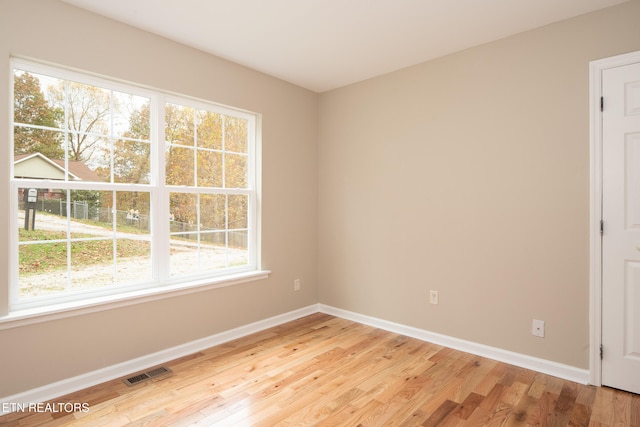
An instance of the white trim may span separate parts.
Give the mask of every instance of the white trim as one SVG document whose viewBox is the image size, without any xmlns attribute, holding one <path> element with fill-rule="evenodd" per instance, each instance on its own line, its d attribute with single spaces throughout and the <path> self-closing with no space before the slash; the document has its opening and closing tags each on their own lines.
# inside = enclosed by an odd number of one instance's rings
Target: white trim
<svg viewBox="0 0 640 427">
<path fill-rule="evenodd" d="M 601 372 L 600 349 L 602 342 L 602 255 L 600 227 L 600 222 L 602 218 L 602 122 L 600 107 L 600 99 L 602 95 L 602 74 L 605 70 L 640 62 L 640 51 L 625 54 L 590 62 L 590 194 L 590 316 L 590 383 L 597 386 L 601 386 L 602 370 Z"/>
<path fill-rule="evenodd" d="M 0 404 L 23 404 L 43 402 L 99 384 L 129 375 L 233 340 L 319 312 L 331 315 L 450 348 L 532 370 L 582 384 L 588 384 L 589 371 L 558 363 L 447 336 L 420 329 L 356 313 L 322 304 L 315 304 L 269 318 L 144 356 L 16 394 L 0 398 Z"/>
<path fill-rule="evenodd" d="M 242 337 L 318 312 L 316 305 L 306 307 L 239 327 L 154 353 L 70 378 L 10 396 L 0 397 L 0 409 L 3 404 L 23 404 L 43 402 L 99 384 L 156 366 Z"/>
<path fill-rule="evenodd" d="M 457 350 L 528 369 L 582 384 L 588 384 L 589 378 L 589 371 L 571 366 L 510 351 L 464 340 L 376 318 L 321 304 L 319 304 L 319 311 L 328 314 L 381 329 L 400 334 Z"/>
</svg>

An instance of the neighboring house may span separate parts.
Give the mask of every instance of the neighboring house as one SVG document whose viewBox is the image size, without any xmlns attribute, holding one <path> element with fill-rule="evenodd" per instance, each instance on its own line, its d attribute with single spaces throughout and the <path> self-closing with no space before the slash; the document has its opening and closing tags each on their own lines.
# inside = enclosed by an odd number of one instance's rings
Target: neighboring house
<svg viewBox="0 0 640 427">
<path fill-rule="evenodd" d="M 64 180 L 66 176 L 70 180 L 97 181 L 105 181 L 90 169 L 87 165 L 80 161 L 68 160 L 68 171 L 65 172 L 64 160 L 56 159 L 50 159 L 40 153 L 32 153 L 28 154 L 14 155 L 14 176 L 18 178 L 53 180 Z M 39 197 L 49 198 L 60 198 L 61 194 L 54 189 L 43 190 L 42 188 L 39 192 Z M 19 200 L 22 200 L 23 193 L 23 189 L 20 189 Z"/>
</svg>

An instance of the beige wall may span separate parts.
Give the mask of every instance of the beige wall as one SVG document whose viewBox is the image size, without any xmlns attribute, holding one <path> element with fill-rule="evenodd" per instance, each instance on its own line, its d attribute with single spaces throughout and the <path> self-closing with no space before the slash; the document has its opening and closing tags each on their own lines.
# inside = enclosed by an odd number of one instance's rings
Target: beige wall
<svg viewBox="0 0 640 427">
<path fill-rule="evenodd" d="M 97 16 L 54 0 L 2 0 L 0 24 L 0 127 L 4 133 L 0 161 L 0 170 L 4 175 L 0 189 L 0 202 L 7 207 L 9 166 L 13 158 L 6 143 L 9 126 L 8 100 L 9 56 L 13 54 L 35 58 L 258 112 L 263 115 L 263 193 L 262 242 L 263 268 L 273 270 L 268 279 L 215 290 L 77 317 L 0 331 L 0 396 L 7 396 L 174 346 L 309 305 L 317 302 L 316 276 L 317 172 L 317 94 L 158 37 Z M 8 265 L 8 244 L 0 245 L 0 287 L 6 289 Z M 0 228 L 0 242 L 8 242 L 8 225 Z M 302 279 L 302 291 L 293 292 L 294 278 Z M 8 212 L 0 209 L 0 224 L 8 224 Z"/>
<path fill-rule="evenodd" d="M 640 1 L 633 2 L 544 27 L 321 95 L 319 113 L 319 287 L 321 303 L 447 335 L 585 369 L 589 367 L 589 61 L 640 49 Z M 544 339 L 533 337 L 530 331 L 533 318 L 545 320 L 547 333 Z M 428 305 L 428 290 L 440 290 L 440 305 Z"/>
</svg>

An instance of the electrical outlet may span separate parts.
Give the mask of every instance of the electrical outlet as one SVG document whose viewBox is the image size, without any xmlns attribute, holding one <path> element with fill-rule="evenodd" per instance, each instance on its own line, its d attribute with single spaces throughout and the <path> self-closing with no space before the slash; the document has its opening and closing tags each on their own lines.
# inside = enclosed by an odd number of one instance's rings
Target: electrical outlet
<svg viewBox="0 0 640 427">
<path fill-rule="evenodd" d="M 532 334 L 535 336 L 540 337 L 544 337 L 545 335 L 545 322 L 541 320 L 538 320 L 534 319 L 532 323 Z"/>
<path fill-rule="evenodd" d="M 300 289 L 300 279 L 295 279 L 294 282 L 294 291 L 299 291 Z"/>
<path fill-rule="evenodd" d="M 439 304 L 439 292 L 435 290 L 431 290 L 429 296 L 429 300 L 430 304 Z"/>
</svg>

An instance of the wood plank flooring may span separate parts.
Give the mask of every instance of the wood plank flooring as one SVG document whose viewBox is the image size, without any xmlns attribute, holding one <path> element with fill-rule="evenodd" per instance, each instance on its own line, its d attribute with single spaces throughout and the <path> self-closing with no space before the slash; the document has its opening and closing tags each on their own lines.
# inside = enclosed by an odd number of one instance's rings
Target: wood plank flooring
<svg viewBox="0 0 640 427">
<path fill-rule="evenodd" d="M 62 397 L 50 403 L 87 403 L 89 411 L 70 413 L 13 413 L 0 417 L 0 426 L 253 426 L 594 426 L 640 426 L 640 396 L 615 390 L 581 385 L 324 314 L 317 313 L 165 364 L 173 373 L 128 387 L 118 379 Z"/>
</svg>

